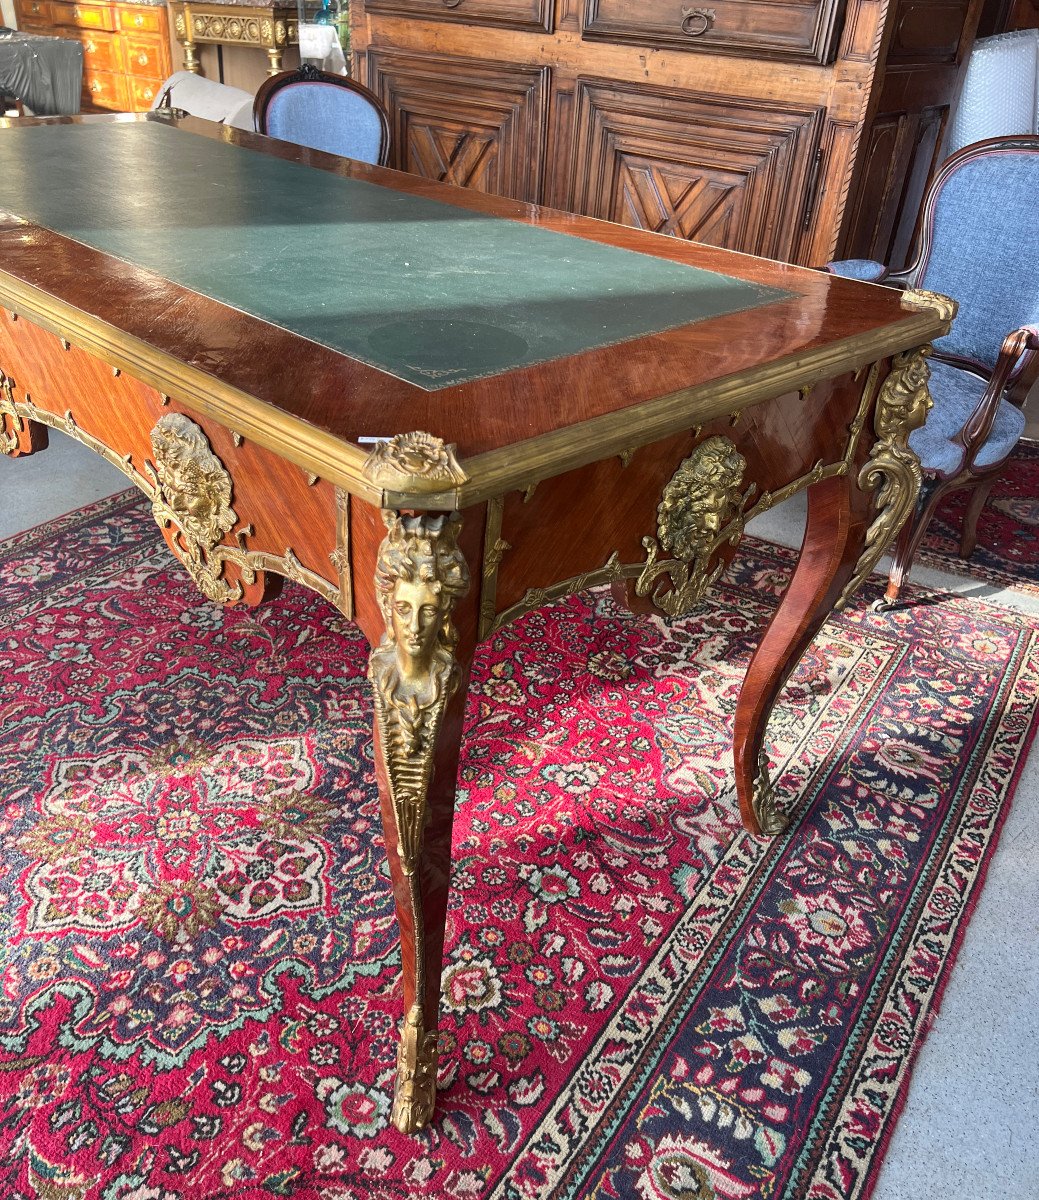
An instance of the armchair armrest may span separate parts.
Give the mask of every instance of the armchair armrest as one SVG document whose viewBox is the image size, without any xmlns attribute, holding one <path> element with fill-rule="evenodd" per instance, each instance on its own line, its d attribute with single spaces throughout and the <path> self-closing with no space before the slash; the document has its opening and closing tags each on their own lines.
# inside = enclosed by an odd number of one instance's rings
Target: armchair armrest
<svg viewBox="0 0 1039 1200">
<path fill-rule="evenodd" d="M 825 272 L 866 282 L 881 283 L 887 286 L 904 289 L 912 286 L 915 272 L 912 268 L 897 272 L 889 272 L 885 265 L 872 260 L 858 259 L 830 261 L 822 268 Z"/>
<path fill-rule="evenodd" d="M 961 435 L 966 451 L 967 466 L 973 466 L 975 457 L 990 435 L 999 405 L 1008 386 L 1012 382 L 1015 375 L 1025 368 L 1033 356 L 1039 349 L 1039 326 L 1024 326 L 1006 335 L 986 390 L 973 413 L 965 424 Z M 1018 407 L 1023 398 L 1017 398 Z"/>
<path fill-rule="evenodd" d="M 829 262 L 822 268 L 825 272 L 843 277 L 862 281 L 879 283 L 885 280 L 887 276 L 887 270 L 884 264 L 870 260 L 860 259 L 849 259 Z"/>
</svg>

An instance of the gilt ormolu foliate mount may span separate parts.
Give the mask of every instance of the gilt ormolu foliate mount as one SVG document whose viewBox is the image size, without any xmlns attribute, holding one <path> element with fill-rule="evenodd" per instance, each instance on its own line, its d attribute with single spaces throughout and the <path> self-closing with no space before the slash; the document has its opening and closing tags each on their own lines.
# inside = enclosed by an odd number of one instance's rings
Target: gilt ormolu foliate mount
<svg viewBox="0 0 1039 1200">
<path fill-rule="evenodd" d="M 209 553 L 239 520 L 230 505 L 233 490 L 231 478 L 212 450 L 200 427 L 181 413 L 169 413 L 160 418 L 150 433 L 156 468 L 151 473 L 156 485 L 151 496 L 153 515 L 160 528 L 171 531 L 181 560 L 196 585 L 210 599 L 219 604 L 234 603 L 241 595 L 241 585 L 231 585 L 224 579 L 222 562 L 210 558 Z"/>
<path fill-rule="evenodd" d="M 723 569 L 720 563 L 710 569 L 711 555 L 723 541 L 738 542 L 743 530 L 742 509 L 754 490 L 753 486 L 744 494 L 740 489 L 747 462 L 728 438 L 717 436 L 707 438 L 683 461 L 664 490 L 657 512 L 657 538 L 645 537 L 642 542 L 649 555 L 635 586 L 639 596 L 652 595 L 653 602 L 671 617 L 687 614 L 701 599 Z M 653 590 L 657 579 L 665 573 L 673 585 L 668 591 Z M 661 549 L 671 557 L 660 560 Z"/>
</svg>

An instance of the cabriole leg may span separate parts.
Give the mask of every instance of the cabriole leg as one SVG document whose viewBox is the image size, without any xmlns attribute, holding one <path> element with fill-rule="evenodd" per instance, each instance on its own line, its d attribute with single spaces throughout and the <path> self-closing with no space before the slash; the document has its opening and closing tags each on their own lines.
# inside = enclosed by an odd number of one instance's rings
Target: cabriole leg
<svg viewBox="0 0 1039 1200">
<path fill-rule="evenodd" d="M 452 620 L 453 605 L 469 590 L 469 571 L 456 541 L 461 524 L 458 513 L 415 515 L 383 511 L 388 532 L 380 547 L 374 583 L 386 630 L 370 657 L 369 676 L 374 690 L 376 763 L 385 839 L 401 935 L 404 1011 L 392 1121 L 402 1132 L 413 1133 L 428 1123 L 435 1107 L 440 981 L 450 868 L 454 795 L 467 681 L 474 646 L 460 646 Z"/>
</svg>

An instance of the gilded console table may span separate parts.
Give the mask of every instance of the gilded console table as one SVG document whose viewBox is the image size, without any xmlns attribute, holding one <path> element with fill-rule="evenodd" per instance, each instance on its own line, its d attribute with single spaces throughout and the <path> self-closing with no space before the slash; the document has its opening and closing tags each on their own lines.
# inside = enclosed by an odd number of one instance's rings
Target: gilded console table
<svg viewBox="0 0 1039 1200">
<path fill-rule="evenodd" d="M 184 68 L 198 74 L 200 67 L 196 46 L 200 44 L 244 46 L 265 50 L 269 59 L 268 74 L 274 75 L 281 71 L 283 54 L 287 46 L 298 45 L 298 9 L 295 3 L 274 3 L 266 5 L 236 3 L 232 0 L 189 0 L 169 4 L 173 14 L 175 34 L 184 51 Z"/>
<path fill-rule="evenodd" d="M 0 450 L 16 456 L 42 449 L 52 426 L 102 453 L 146 493 L 166 541 L 204 593 L 219 603 L 261 603 L 281 575 L 313 589 L 360 626 L 370 643 L 376 775 L 401 939 L 404 1005 L 393 1122 L 411 1132 L 431 1119 L 455 784 L 467 683 L 476 646 L 523 612 L 590 585 L 610 582 L 621 601 L 678 616 L 694 607 L 738 545 L 747 520 L 800 489 L 808 492 L 807 532 L 792 580 L 752 659 L 735 707 L 734 784 L 744 822 L 754 834 L 779 832 L 792 798 L 775 796 L 766 748 L 767 718 L 785 680 L 825 619 L 868 574 L 916 502 L 921 474 L 906 439 L 928 412 L 926 344 L 947 330 L 954 305 L 930 294 L 896 292 L 418 179 L 201 121 L 148 118 L 18 124 L 0 138 Z"/>
</svg>

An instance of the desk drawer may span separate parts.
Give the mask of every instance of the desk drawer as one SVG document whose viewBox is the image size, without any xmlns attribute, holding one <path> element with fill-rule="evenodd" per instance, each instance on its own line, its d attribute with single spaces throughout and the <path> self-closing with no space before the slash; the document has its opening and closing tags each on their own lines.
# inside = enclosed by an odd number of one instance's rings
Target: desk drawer
<svg viewBox="0 0 1039 1200">
<path fill-rule="evenodd" d="M 120 29 L 127 32 L 138 33 L 149 33 L 158 34 L 164 32 L 167 26 L 165 7 L 155 8 L 142 8 L 120 7 L 116 11 Z"/>
<path fill-rule="evenodd" d="M 638 0 L 583 0 L 583 37 L 592 40 L 629 42 L 712 53 L 726 53 L 804 61 L 831 62 L 835 49 L 844 0 Z"/>
<path fill-rule="evenodd" d="M 55 24 L 88 30 L 115 31 L 114 13 L 108 6 L 83 3 L 73 4 L 62 3 L 52 0 L 51 7 L 51 19 Z"/>
<path fill-rule="evenodd" d="M 123 38 L 123 55 L 124 69 L 132 76 L 140 76 L 152 79 L 160 79 L 164 77 L 165 60 L 162 41 L 158 38 L 125 34 Z"/>
<path fill-rule="evenodd" d="M 69 39 L 79 41 L 83 48 L 84 68 L 91 68 L 97 71 L 119 71 L 121 67 L 116 39 L 111 35 L 103 31 L 89 33 L 69 30 L 64 33 Z"/>
<path fill-rule="evenodd" d="M 139 112 L 150 110 L 153 102 L 162 90 L 162 82 L 157 79 L 146 79 L 130 77 L 129 82 L 130 101 L 129 106 L 130 111 Z"/>
<path fill-rule="evenodd" d="M 36 29 L 47 26 L 54 20 L 48 0 L 18 0 L 16 8 L 19 28 L 28 31 L 27 27 L 32 26 Z"/>
<path fill-rule="evenodd" d="M 547 31 L 552 29 L 552 0 L 366 0 L 365 8 L 368 12 L 407 16 L 475 25 L 489 25 L 536 31 Z"/>
<path fill-rule="evenodd" d="M 129 96 L 126 77 L 120 74 L 84 68 L 83 94 L 93 104 L 99 107 L 119 111 L 127 111 L 129 107 Z"/>
</svg>

